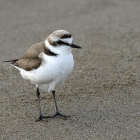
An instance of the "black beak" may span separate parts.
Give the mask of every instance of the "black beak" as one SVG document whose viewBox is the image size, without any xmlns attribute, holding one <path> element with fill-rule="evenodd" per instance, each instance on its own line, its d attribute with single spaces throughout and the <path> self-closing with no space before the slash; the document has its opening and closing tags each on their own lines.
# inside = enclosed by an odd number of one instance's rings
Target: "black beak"
<svg viewBox="0 0 140 140">
<path fill-rule="evenodd" d="M 76 45 L 72 43 L 69 45 L 73 48 L 76 48 L 81 49 L 81 47 Z"/>
</svg>

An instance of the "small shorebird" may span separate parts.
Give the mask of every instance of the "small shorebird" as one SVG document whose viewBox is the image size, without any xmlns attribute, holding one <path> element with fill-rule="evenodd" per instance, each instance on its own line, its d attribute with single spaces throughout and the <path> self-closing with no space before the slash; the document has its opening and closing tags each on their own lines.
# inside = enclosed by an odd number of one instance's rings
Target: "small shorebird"
<svg viewBox="0 0 140 140">
<path fill-rule="evenodd" d="M 46 40 L 40 43 L 33 45 L 27 50 L 22 58 L 3 62 L 11 62 L 12 65 L 19 70 L 23 78 L 27 80 L 36 85 L 37 89 L 37 94 L 39 105 L 39 118 L 36 120 L 39 121 L 46 118 L 52 118 L 58 116 L 60 116 L 66 118 L 70 116 L 62 115 L 59 111 L 57 105 L 55 96 L 55 92 L 62 86 L 67 77 L 72 71 L 74 66 L 74 62 L 72 53 L 72 48 L 81 48 L 81 47 L 74 44 L 73 43 L 73 39 L 70 33 L 64 30 L 57 30 L 48 36 Z M 51 116 L 43 116 L 41 111 L 40 100 L 40 94 L 39 89 L 42 89 L 53 94 L 54 101 L 56 109 L 56 111 L 55 115 Z"/>
</svg>

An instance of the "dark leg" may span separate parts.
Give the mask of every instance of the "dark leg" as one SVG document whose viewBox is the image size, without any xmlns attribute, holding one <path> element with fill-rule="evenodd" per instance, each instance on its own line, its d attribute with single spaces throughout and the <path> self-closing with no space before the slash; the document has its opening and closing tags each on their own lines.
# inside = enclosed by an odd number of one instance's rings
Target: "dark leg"
<svg viewBox="0 0 140 140">
<path fill-rule="evenodd" d="M 47 118 L 53 118 L 57 116 L 63 117 L 64 119 L 68 119 L 66 118 L 71 117 L 69 116 L 63 115 L 59 112 L 56 100 L 55 95 L 55 91 L 52 91 L 53 96 L 55 104 L 56 110 L 56 114 L 53 116 L 47 116 Z"/>
<path fill-rule="evenodd" d="M 37 121 L 36 119 L 36 122 L 42 120 L 44 118 L 48 118 L 44 116 L 42 116 L 41 110 L 40 99 L 40 95 L 39 88 L 37 88 L 37 94 L 39 105 L 39 117 Z"/>
<path fill-rule="evenodd" d="M 56 115 L 59 111 L 58 110 L 58 108 L 55 96 L 55 91 L 52 91 L 53 96 L 55 104 L 56 110 Z"/>
</svg>

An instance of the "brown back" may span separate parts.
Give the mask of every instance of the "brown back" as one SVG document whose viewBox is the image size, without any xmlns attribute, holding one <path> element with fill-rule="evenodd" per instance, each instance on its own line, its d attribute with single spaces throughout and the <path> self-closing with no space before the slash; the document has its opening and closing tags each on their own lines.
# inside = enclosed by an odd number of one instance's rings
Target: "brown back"
<svg viewBox="0 0 140 140">
<path fill-rule="evenodd" d="M 38 43 L 30 47 L 25 53 L 23 57 L 24 58 L 18 59 L 19 60 L 13 62 L 12 64 L 20 68 L 22 68 L 27 71 L 34 70 L 32 69 L 37 69 L 41 64 L 42 60 L 43 59 L 39 58 L 39 54 L 42 52 L 44 52 L 46 54 L 51 51 L 48 49 L 48 51 L 45 47 L 45 42 L 40 42 L 42 43 Z"/>
</svg>

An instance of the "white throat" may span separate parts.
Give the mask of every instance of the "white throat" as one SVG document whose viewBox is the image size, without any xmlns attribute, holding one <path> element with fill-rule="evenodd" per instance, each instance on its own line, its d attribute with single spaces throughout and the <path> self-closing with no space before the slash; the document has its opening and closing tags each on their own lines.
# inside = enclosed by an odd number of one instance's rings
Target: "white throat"
<svg viewBox="0 0 140 140">
<path fill-rule="evenodd" d="M 48 40 L 46 38 L 45 42 L 45 46 L 51 50 L 53 52 L 59 55 L 67 55 L 71 53 L 72 49 L 71 47 L 63 45 L 56 47 L 58 46 L 54 47 L 53 46 L 49 44 Z"/>
</svg>

